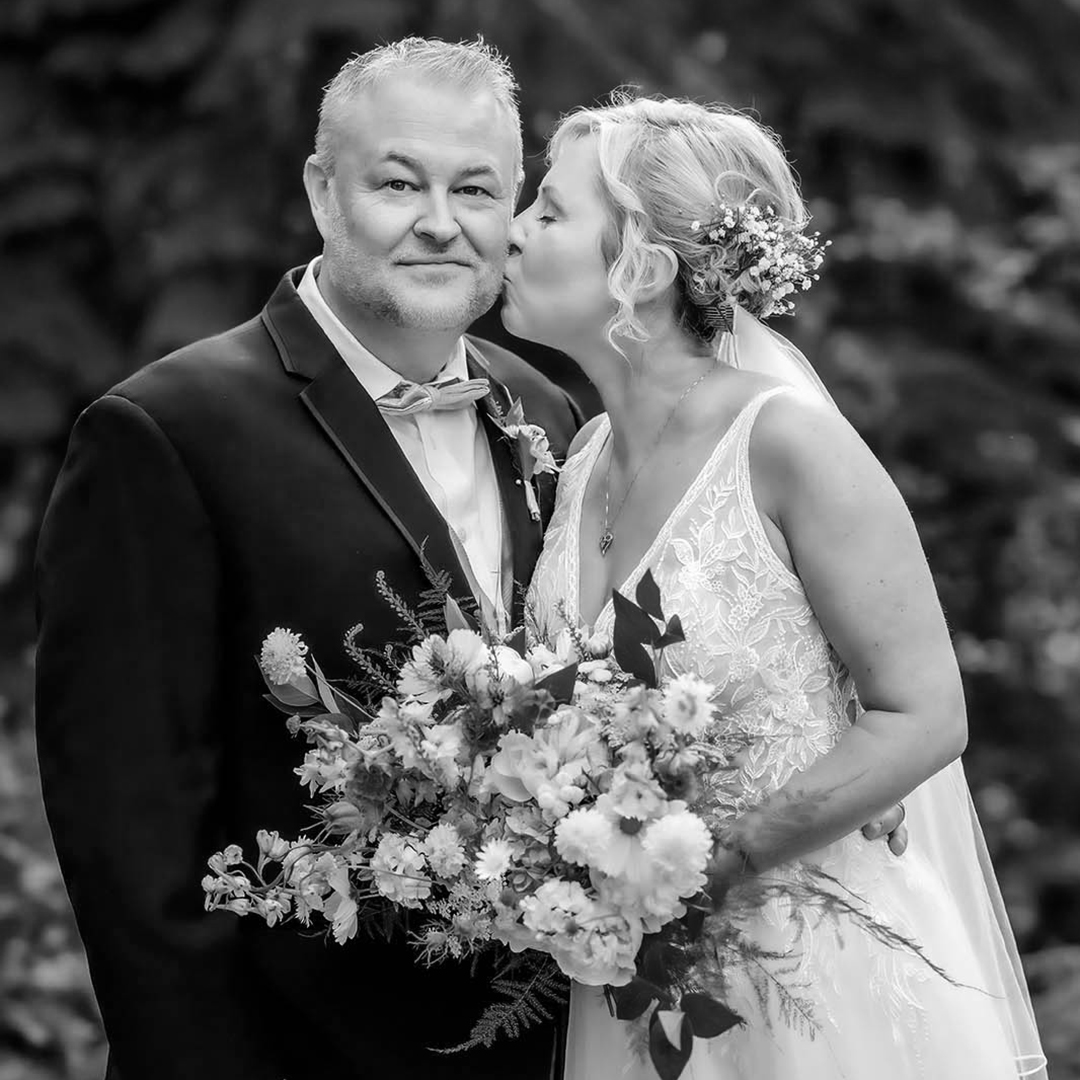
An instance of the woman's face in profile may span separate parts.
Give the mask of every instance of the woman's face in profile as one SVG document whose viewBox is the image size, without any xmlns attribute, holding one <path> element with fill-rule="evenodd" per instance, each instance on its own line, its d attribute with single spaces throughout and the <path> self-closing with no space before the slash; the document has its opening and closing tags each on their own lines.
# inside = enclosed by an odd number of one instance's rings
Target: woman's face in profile
<svg viewBox="0 0 1080 1080">
<path fill-rule="evenodd" d="M 596 141 L 594 135 L 566 141 L 541 184 L 534 202 L 516 217 L 510 229 L 510 255 L 506 267 L 502 320 L 507 329 L 518 337 L 536 341 L 574 355 L 603 342 L 605 326 L 616 310 L 608 285 L 608 269 L 601 250 L 601 240 L 610 220 L 601 196 Z"/>
</svg>

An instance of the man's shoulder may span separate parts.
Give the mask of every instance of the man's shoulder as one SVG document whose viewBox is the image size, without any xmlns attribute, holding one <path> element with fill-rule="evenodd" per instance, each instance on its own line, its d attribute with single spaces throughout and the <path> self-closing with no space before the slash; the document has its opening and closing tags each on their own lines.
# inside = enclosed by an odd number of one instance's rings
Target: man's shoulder
<svg viewBox="0 0 1080 1080">
<path fill-rule="evenodd" d="M 196 341 L 144 366 L 110 389 L 106 395 L 123 397 L 152 412 L 159 408 L 176 405 L 185 399 L 202 400 L 240 390 L 250 380 L 264 379 L 275 369 L 282 372 L 273 343 L 260 317 L 256 317 L 215 335 Z"/>
</svg>

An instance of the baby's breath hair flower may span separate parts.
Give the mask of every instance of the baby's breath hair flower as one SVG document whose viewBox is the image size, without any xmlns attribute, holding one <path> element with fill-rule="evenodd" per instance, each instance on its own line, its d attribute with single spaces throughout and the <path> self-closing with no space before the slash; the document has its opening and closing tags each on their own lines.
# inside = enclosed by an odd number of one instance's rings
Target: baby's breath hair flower
<svg viewBox="0 0 1080 1080">
<path fill-rule="evenodd" d="M 820 241 L 820 233 L 806 234 L 801 226 L 781 219 L 773 207 L 747 203 L 737 207 L 721 203 L 714 206 L 715 214 L 709 221 L 692 220 L 689 234 L 701 245 L 703 257 L 696 261 L 687 283 L 691 301 L 706 310 L 706 322 L 716 330 L 730 330 L 734 303 L 760 318 L 793 312 L 793 293 L 807 291 L 819 277 L 818 272 L 831 241 Z"/>
<path fill-rule="evenodd" d="M 286 685 L 295 679 L 306 675 L 306 656 L 309 650 L 300 635 L 284 628 L 278 627 L 269 633 L 263 643 L 260 658 L 260 666 L 270 682 L 276 685 Z"/>
</svg>

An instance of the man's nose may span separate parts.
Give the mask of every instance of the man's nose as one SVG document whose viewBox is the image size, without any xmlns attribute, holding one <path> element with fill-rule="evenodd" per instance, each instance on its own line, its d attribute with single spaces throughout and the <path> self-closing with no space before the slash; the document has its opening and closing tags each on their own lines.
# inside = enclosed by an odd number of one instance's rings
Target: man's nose
<svg viewBox="0 0 1080 1080">
<path fill-rule="evenodd" d="M 414 231 L 418 234 L 428 237 L 441 245 L 446 245 L 455 239 L 462 231 L 445 193 L 431 192 L 425 202 L 423 209 L 414 226 Z"/>
</svg>

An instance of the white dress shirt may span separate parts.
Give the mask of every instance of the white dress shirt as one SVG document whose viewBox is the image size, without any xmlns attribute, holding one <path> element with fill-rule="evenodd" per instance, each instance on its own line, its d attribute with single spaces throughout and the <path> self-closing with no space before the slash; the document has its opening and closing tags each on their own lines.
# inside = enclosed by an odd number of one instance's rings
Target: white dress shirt
<svg viewBox="0 0 1080 1080">
<path fill-rule="evenodd" d="M 381 415 L 433 503 L 448 524 L 465 571 L 475 591 L 479 590 L 502 619 L 506 616 L 503 589 L 511 583 L 510 547 L 488 440 L 479 423 L 476 407 L 423 412 L 411 415 Z M 317 286 L 319 256 L 309 264 L 298 288 L 298 295 L 372 400 L 377 400 L 401 382 L 403 377 L 382 362 L 361 343 L 331 310 Z M 435 378 L 468 378 L 464 338 L 459 338 L 451 357 Z"/>
</svg>

